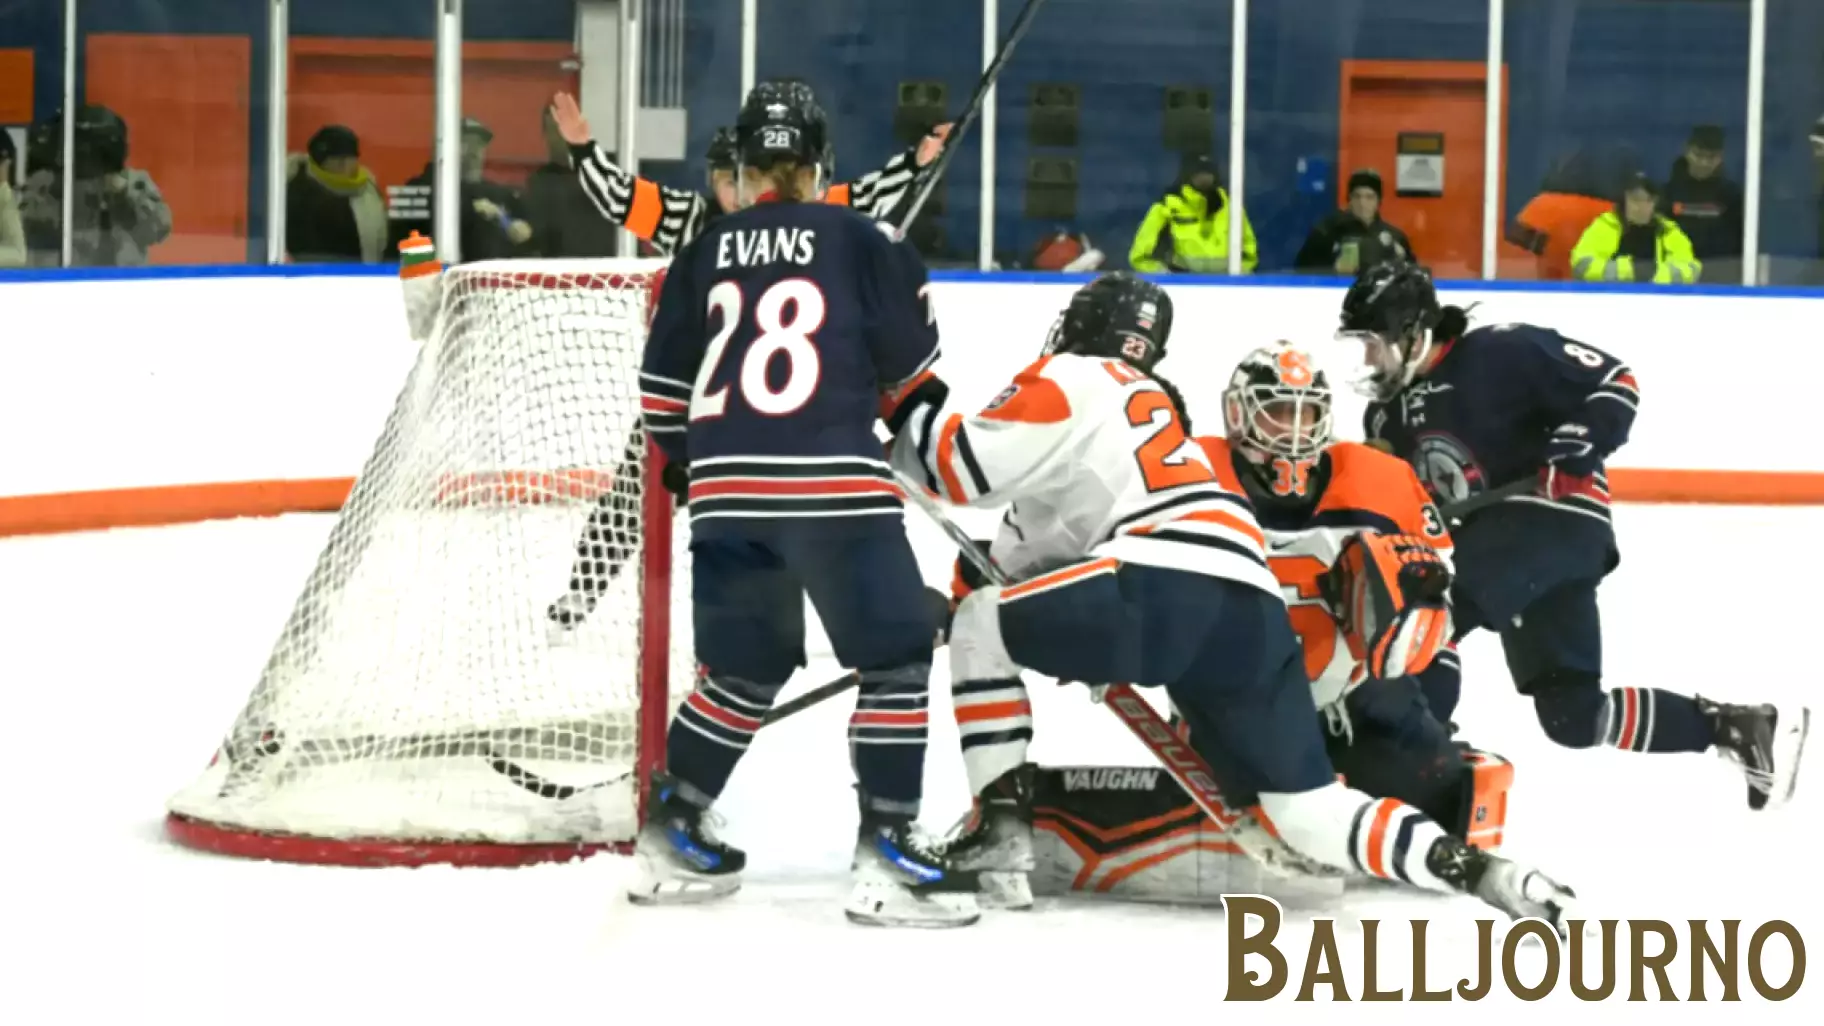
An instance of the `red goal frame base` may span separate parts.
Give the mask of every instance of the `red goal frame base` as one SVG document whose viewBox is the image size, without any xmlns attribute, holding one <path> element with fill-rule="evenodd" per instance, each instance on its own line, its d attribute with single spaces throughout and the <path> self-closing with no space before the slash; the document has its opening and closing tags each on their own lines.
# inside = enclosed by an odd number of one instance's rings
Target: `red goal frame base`
<svg viewBox="0 0 1824 1026">
<path fill-rule="evenodd" d="M 514 867 L 579 860 L 603 853 L 631 854 L 633 842 L 512 844 L 492 842 L 411 841 L 385 838 L 341 839 L 256 831 L 227 826 L 170 812 L 165 820 L 165 832 L 172 841 L 189 848 L 224 856 L 290 863 L 375 868 L 405 868 L 438 865 L 465 867 Z"/>
</svg>

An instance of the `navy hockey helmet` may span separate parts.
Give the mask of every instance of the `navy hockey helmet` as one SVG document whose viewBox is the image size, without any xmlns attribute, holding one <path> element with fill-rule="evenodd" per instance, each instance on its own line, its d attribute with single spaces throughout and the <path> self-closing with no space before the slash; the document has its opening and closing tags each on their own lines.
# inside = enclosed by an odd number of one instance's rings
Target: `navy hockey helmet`
<svg viewBox="0 0 1824 1026">
<path fill-rule="evenodd" d="M 818 189 L 827 186 L 833 166 L 833 153 L 826 116 L 808 85 L 797 79 L 778 79 L 759 83 L 750 92 L 739 113 L 735 128 L 735 152 L 740 165 L 766 171 L 783 161 L 817 169 L 820 177 Z"/>
<path fill-rule="evenodd" d="M 1043 352 L 1047 355 L 1070 353 L 1119 359 L 1148 374 L 1164 355 L 1171 328 L 1173 311 L 1171 298 L 1160 286 L 1126 271 L 1106 273 L 1077 291 L 1052 328 Z"/>
<path fill-rule="evenodd" d="M 735 170 L 738 162 L 735 128 L 728 126 L 723 126 L 715 129 L 706 151 L 706 164 L 710 172 Z"/>
<path fill-rule="evenodd" d="M 1378 401 L 1388 399 L 1412 382 L 1433 350 L 1433 330 L 1440 322 L 1443 312 L 1428 268 L 1409 263 L 1381 263 L 1362 270 L 1343 300 L 1338 338 L 1358 340 L 1364 344 L 1364 371 L 1353 383 L 1358 392 Z"/>
</svg>

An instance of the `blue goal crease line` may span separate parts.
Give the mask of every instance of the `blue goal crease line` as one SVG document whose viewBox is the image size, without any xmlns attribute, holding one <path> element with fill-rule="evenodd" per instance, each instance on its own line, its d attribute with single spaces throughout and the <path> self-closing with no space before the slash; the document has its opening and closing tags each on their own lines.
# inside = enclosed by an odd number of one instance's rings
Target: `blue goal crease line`
<svg viewBox="0 0 1824 1026">
<path fill-rule="evenodd" d="M 251 265 L 225 265 L 0 269 L 0 286 L 12 284 L 188 279 L 293 278 L 354 278 L 395 277 L 398 272 L 393 264 L 321 264 Z M 1438 280 L 1441 291 L 1622 294 L 1824 299 L 1824 286 L 1751 286 L 1703 283 L 1682 285 L 1614 282 L 1481 280 Z M 1247 287 L 1336 290 L 1350 283 L 1347 277 L 1297 274 L 1267 274 L 1239 276 L 1174 274 L 1146 276 L 1174 286 L 1230 288 Z M 1095 279 L 1099 273 L 1061 273 L 1020 270 L 1000 271 L 932 269 L 930 280 L 951 283 L 1080 285 Z"/>
</svg>

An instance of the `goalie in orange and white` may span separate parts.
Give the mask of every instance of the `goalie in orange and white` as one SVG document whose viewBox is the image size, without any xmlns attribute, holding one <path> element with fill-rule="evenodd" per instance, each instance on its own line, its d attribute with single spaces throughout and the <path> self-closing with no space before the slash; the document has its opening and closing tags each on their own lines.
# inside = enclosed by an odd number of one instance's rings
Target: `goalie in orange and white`
<svg viewBox="0 0 1824 1026">
<path fill-rule="evenodd" d="M 1454 693 L 1460 665 L 1450 649 L 1448 531 L 1408 464 L 1362 445 L 1335 441 L 1331 428 L 1332 394 L 1306 352 L 1284 345 L 1252 352 L 1236 369 L 1223 395 L 1225 437 L 1197 438 L 1225 489 L 1247 495 L 1266 539 L 1269 566 L 1279 584 L 1301 642 L 1316 714 L 1326 720 L 1326 746 L 1338 775 L 1368 795 L 1405 802 L 1476 847 L 1499 846 L 1512 767 L 1504 759 L 1452 741 L 1449 728 L 1431 715 L 1424 696 L 1428 684 Z M 1225 891 L 1260 888 L 1298 899 L 1281 881 L 1265 880 L 1213 829 L 1170 778 L 1149 768 L 1122 770 L 1047 767 L 1038 769 L 1034 783 L 1035 892 L 1085 891 L 1143 900 L 1212 901 Z"/>
</svg>

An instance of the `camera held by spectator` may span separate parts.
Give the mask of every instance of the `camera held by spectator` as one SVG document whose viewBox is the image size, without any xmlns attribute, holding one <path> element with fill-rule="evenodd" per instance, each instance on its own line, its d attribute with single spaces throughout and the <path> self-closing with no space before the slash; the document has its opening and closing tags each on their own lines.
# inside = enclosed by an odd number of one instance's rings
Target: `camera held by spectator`
<svg viewBox="0 0 1824 1026">
<path fill-rule="evenodd" d="M 1130 265 L 1138 271 L 1172 271 L 1209 274 L 1226 273 L 1231 211 L 1228 194 L 1221 186 L 1215 164 L 1208 155 L 1188 155 L 1182 160 L 1179 178 L 1148 211 L 1133 240 L 1129 255 Z M 1252 271 L 1258 263 L 1256 238 L 1243 214 L 1243 271 Z"/>
<path fill-rule="evenodd" d="M 1361 269 L 1382 263 L 1417 261 L 1411 243 L 1403 231 L 1380 218 L 1384 187 L 1382 176 L 1371 168 L 1354 171 L 1348 181 L 1348 198 L 1345 207 L 1331 214 L 1313 228 L 1295 260 L 1296 270 L 1326 274 L 1354 275 Z"/>
<path fill-rule="evenodd" d="M 310 138 L 305 154 L 290 154 L 287 164 L 286 217 L 286 249 L 293 262 L 328 262 L 377 263 L 383 258 L 388 240 L 387 206 L 370 171 L 360 164 L 358 136 L 346 126 L 330 125 L 320 129 Z"/>
<path fill-rule="evenodd" d="M 1690 240 L 1673 220 L 1656 212 L 1660 191 L 1645 173 L 1637 173 L 1628 179 L 1616 208 L 1598 215 L 1585 230 L 1572 253 L 1573 277 L 1589 281 L 1688 283 L 1698 281 L 1703 266 L 1694 254 Z"/>
<path fill-rule="evenodd" d="M 169 237 L 172 225 L 171 212 L 147 172 L 128 166 L 128 132 L 126 123 L 112 109 L 88 104 L 78 110 L 74 134 L 74 162 L 66 177 L 63 158 L 61 116 L 35 129 L 28 145 L 33 169 L 21 192 L 20 208 L 35 265 L 55 265 L 60 255 L 63 224 L 63 191 L 66 179 L 74 195 L 74 223 L 71 227 L 73 263 L 80 266 L 142 265 L 146 262 L 149 248 Z"/>
</svg>

